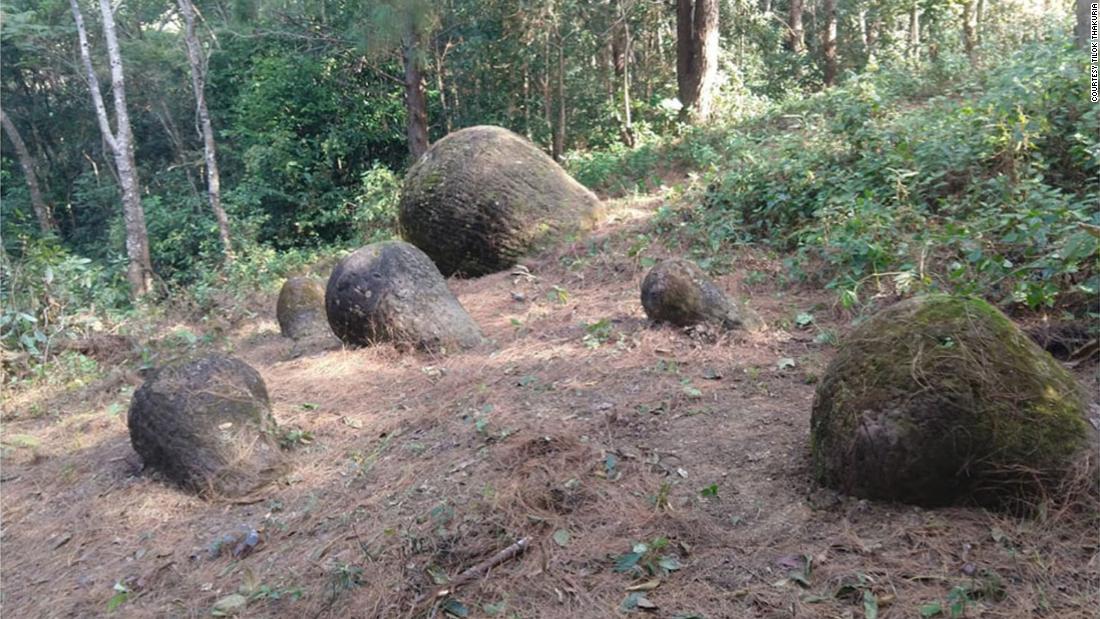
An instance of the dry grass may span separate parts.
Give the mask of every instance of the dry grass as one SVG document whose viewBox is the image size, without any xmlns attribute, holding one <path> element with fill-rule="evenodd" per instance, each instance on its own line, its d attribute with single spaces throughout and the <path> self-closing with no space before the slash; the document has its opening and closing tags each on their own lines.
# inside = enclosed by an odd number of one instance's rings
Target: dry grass
<svg viewBox="0 0 1100 619">
<path fill-rule="evenodd" d="M 34 436 L 37 448 L 6 446 L 3 467 L 2 595 L 4 612 L 10 616 L 102 616 L 118 582 L 133 591 L 115 613 L 127 617 L 208 616 L 216 601 L 241 589 L 252 598 L 244 617 L 443 617 L 444 608 L 433 596 L 445 581 L 526 536 L 531 548 L 460 589 L 455 596 L 478 618 L 501 606 L 505 617 L 618 617 L 629 586 L 652 579 L 613 573 L 614 559 L 638 543 L 665 537 L 683 565 L 645 594 L 659 617 L 862 617 L 864 590 L 878 599 L 881 617 L 916 617 L 920 605 L 946 599 L 953 587 L 985 588 L 986 595 L 969 603 L 966 617 L 1094 617 L 1098 601 L 1097 506 L 1091 502 L 1050 509 L 1026 521 L 966 508 L 931 510 L 853 500 L 817 488 L 810 482 L 807 454 L 812 380 L 825 366 L 833 349 L 814 342 L 814 332 L 787 327 L 794 315 L 828 301 L 826 296 L 763 283 L 749 288 L 735 276 L 719 279 L 724 288 L 739 290 L 774 328 L 759 335 L 714 337 L 647 325 L 637 296 L 644 268 L 624 251 L 646 226 L 652 203 L 640 203 L 598 233 L 595 252 L 587 241 L 526 263 L 534 277 L 502 273 L 451 285 L 495 346 L 445 358 L 399 353 L 387 347 L 345 351 L 326 338 L 295 345 L 279 337 L 273 320 L 258 321 L 232 334 L 232 351 L 262 372 L 280 425 L 308 430 L 314 439 L 290 453 L 292 473 L 252 504 L 205 502 L 136 470 L 123 416 L 106 413 L 119 385 L 74 399 L 55 394 L 22 394 L 10 403 L 4 434 Z M 210 544 L 242 527 L 261 529 L 264 541 L 248 557 L 211 556 Z M 38 396 L 63 407 L 30 420 L 10 409 L 33 406 Z M 746 253 L 743 271 L 776 272 L 778 264 Z M 590 348 L 585 325 L 607 320 L 606 340 Z M 840 329 L 827 304 L 815 311 L 818 329 Z M 809 556 L 812 566 L 803 587 L 786 573 Z M 796 360 L 795 368 L 778 369 L 781 357 Z M 699 493 L 714 484 L 717 497 Z"/>
</svg>

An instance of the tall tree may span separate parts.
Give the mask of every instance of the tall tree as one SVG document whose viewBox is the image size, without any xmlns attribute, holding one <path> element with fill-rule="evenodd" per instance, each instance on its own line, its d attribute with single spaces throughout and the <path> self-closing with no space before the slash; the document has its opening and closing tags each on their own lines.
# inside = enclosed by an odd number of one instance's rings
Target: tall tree
<svg viewBox="0 0 1100 619">
<path fill-rule="evenodd" d="M 836 0 L 824 0 L 823 7 L 825 14 L 825 27 L 822 40 L 822 51 L 824 63 L 824 83 L 826 87 L 831 87 L 835 82 L 838 69 L 837 46 L 837 17 Z"/>
<path fill-rule="evenodd" d="M 399 50 L 403 69 L 402 83 L 405 91 L 406 121 L 406 136 L 409 153 L 412 159 L 418 159 L 427 149 L 429 144 L 427 98 L 425 91 L 423 74 L 426 43 L 438 26 L 440 8 L 428 0 L 386 0 L 371 5 L 361 27 L 365 27 L 368 47 L 375 53 Z"/>
<path fill-rule="evenodd" d="M 144 211 L 141 203 L 138 177 L 134 157 L 133 135 L 126 103 L 125 81 L 120 49 L 110 0 L 98 0 L 103 21 L 103 34 L 108 51 L 116 125 L 116 129 L 112 130 L 92 60 L 86 27 L 77 0 L 70 0 L 70 5 L 77 28 L 81 57 L 102 136 L 113 155 L 122 196 L 128 263 L 127 275 L 133 298 L 140 298 L 152 290 L 153 271 L 150 258 Z"/>
<path fill-rule="evenodd" d="M 233 252 L 227 216 L 221 202 L 219 166 L 217 162 L 215 138 L 205 96 L 206 71 L 201 47 L 195 31 L 195 8 L 190 0 L 178 0 L 179 7 L 184 18 L 185 26 L 184 36 L 191 73 L 191 78 L 196 104 L 196 109 L 204 146 L 204 159 L 207 177 L 207 192 L 210 205 L 216 219 L 226 261 L 233 261 Z"/>
<path fill-rule="evenodd" d="M 971 65 L 976 67 L 977 63 L 976 7 L 973 0 L 963 0 L 962 5 L 962 35 L 965 52 Z"/>
<path fill-rule="evenodd" d="M 788 32 L 788 40 L 791 51 L 797 55 L 802 53 L 805 49 L 803 18 L 803 0 L 790 0 Z"/>
<path fill-rule="evenodd" d="M 622 92 L 622 113 L 620 134 L 624 143 L 629 146 L 634 146 L 635 141 L 633 128 L 630 91 L 631 85 L 631 59 L 633 55 L 631 33 L 626 4 L 626 0 L 616 0 L 614 4 L 616 9 L 611 41 L 614 75 L 621 80 Z"/>
<path fill-rule="evenodd" d="M 719 43 L 719 0 L 677 0 L 677 77 L 678 93 L 684 117 L 696 122 L 705 121 L 712 111 L 713 90 L 717 75 Z"/>
<path fill-rule="evenodd" d="M 428 124 L 427 103 L 421 66 L 421 47 L 420 38 L 412 12 L 406 14 L 401 46 L 404 69 L 404 81 L 407 115 L 407 125 L 406 130 L 410 156 L 414 161 L 426 152 L 428 145 Z"/>
<path fill-rule="evenodd" d="M 910 8 L 909 15 L 908 40 L 908 52 L 911 58 L 914 62 L 918 62 L 920 57 L 920 9 L 918 1 L 914 0 Z"/>
<path fill-rule="evenodd" d="M 1082 48 L 1089 48 L 1091 41 L 1091 23 L 1090 8 L 1093 3 L 1089 0 L 1076 0 L 1075 7 L 1076 19 L 1075 32 L 1077 44 Z"/>
<path fill-rule="evenodd" d="M 15 149 L 21 167 L 23 171 L 33 211 L 39 224 L 40 229 L 44 234 L 56 231 L 57 227 L 50 210 L 43 197 L 37 180 L 35 160 L 29 151 L 17 128 L 4 111 L 0 108 L 0 123 Z"/>
</svg>

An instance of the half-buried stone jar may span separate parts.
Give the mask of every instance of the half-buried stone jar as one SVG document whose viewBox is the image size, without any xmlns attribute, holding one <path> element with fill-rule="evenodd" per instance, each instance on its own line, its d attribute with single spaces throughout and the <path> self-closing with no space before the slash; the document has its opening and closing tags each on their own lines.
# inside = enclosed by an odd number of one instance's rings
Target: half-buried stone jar
<svg viewBox="0 0 1100 619">
<path fill-rule="evenodd" d="M 387 241 L 362 247 L 339 262 L 334 269 L 326 287 L 325 304 L 328 321 L 334 333 L 347 345 L 364 346 L 385 342 L 432 352 L 444 352 L 475 347 L 484 341 L 480 329 L 452 293 L 442 275 L 428 256 L 411 244 L 399 241 Z"/>
<path fill-rule="evenodd" d="M 312 277 L 291 277 L 282 286 L 277 302 L 276 315 L 282 336 L 297 339 L 311 335 L 324 333 L 329 330 L 325 312 L 325 289 L 320 281 Z"/>
<path fill-rule="evenodd" d="M 725 294 L 694 262 L 673 257 L 654 265 L 644 279 L 641 288 L 641 302 L 648 317 L 655 322 L 666 322 L 682 328 L 707 323 L 723 329 L 744 329 L 752 331 L 762 329 L 765 323 L 754 311 L 729 299 Z"/>
<path fill-rule="evenodd" d="M 875 314 L 843 338 L 816 391 L 811 420 L 811 443 L 815 477 L 823 484 L 855 496 L 934 506 L 972 501 L 995 507 L 1021 507 L 1057 485 L 1086 444 L 1091 429 L 1084 418 L 1084 402 L 1075 379 L 996 308 L 981 299 L 943 295 L 930 295 L 904 300 Z"/>
<path fill-rule="evenodd" d="M 277 427 L 273 417 L 265 384 L 257 371 L 242 361 L 222 355 L 211 355 L 159 368 L 154 371 L 134 394 L 128 414 L 128 424 L 132 446 L 142 458 L 145 466 L 190 489 L 207 496 L 241 497 L 250 494 L 279 477 L 286 469 L 278 443 Z"/>
</svg>

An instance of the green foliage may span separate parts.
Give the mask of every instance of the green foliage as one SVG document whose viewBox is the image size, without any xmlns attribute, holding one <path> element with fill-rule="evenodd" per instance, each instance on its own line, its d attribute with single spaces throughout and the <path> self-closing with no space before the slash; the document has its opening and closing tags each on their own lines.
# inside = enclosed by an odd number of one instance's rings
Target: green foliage
<svg viewBox="0 0 1100 619">
<path fill-rule="evenodd" d="M 722 148 L 728 163 L 708 176 L 698 198 L 704 207 L 677 212 L 701 249 L 714 254 L 730 244 L 764 243 L 792 253 L 787 265 L 796 277 L 824 280 L 848 306 L 866 296 L 868 288 L 906 294 L 929 289 L 985 294 L 998 301 L 1020 303 L 1032 308 L 1079 305 L 1100 288 L 1096 270 L 1097 240 L 1080 226 L 1099 223 L 1097 174 L 1100 145 L 1097 138 L 1100 109 L 1077 95 L 1086 88 L 1084 60 L 1074 49 L 1052 42 L 1031 45 L 985 73 L 952 83 L 947 93 L 913 108 L 898 75 L 882 73 L 865 75 L 810 101 L 781 107 L 768 117 L 727 134 Z M 774 126 L 796 117 L 797 131 Z"/>
<path fill-rule="evenodd" d="M 595 349 L 610 340 L 613 334 L 613 327 L 611 322 L 607 317 L 593 323 L 588 323 L 584 325 L 585 334 L 582 340 L 587 347 L 591 349 Z"/>
<path fill-rule="evenodd" d="M 90 259 L 73 255 L 51 238 L 35 240 L 24 238 L 18 255 L 12 260 L 6 258 L 0 261 L 0 344 L 6 350 L 26 352 L 36 365 L 55 359 L 60 337 L 76 337 L 100 330 L 118 318 L 128 302 L 120 270 L 112 271 L 94 263 Z"/>
<path fill-rule="evenodd" d="M 405 158 L 401 100 L 384 94 L 375 78 L 352 71 L 352 58 L 337 52 L 327 57 L 302 56 L 287 49 L 261 56 L 249 68 L 231 105 L 233 124 L 231 133 L 243 170 L 238 183 L 226 196 L 229 209 L 256 218 L 256 240 L 287 248 L 348 239 L 364 225 L 375 223 L 386 200 L 381 195 L 395 186 L 394 178 L 386 179 L 379 171 L 380 165 L 399 166 Z M 360 212 L 360 197 L 369 201 L 367 214 Z"/>
<path fill-rule="evenodd" d="M 674 571 L 681 569 L 682 564 L 676 554 L 665 554 L 661 553 L 669 546 L 669 540 L 661 536 L 648 543 L 635 543 L 630 552 L 615 557 L 613 571 L 633 575 L 665 576 Z"/>
</svg>

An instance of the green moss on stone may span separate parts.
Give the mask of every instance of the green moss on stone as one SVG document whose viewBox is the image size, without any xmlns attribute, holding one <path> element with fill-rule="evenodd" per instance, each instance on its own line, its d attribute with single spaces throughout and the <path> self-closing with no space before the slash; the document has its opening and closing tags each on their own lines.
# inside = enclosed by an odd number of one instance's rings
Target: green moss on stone
<svg viewBox="0 0 1100 619">
<path fill-rule="evenodd" d="M 969 495 L 984 503 L 999 503 L 1037 490 L 1060 475 L 1085 443 L 1087 430 L 1083 415 L 1084 406 L 1077 382 L 1048 354 L 1037 346 L 997 309 L 978 298 L 931 295 L 900 302 L 869 319 L 846 338 L 817 390 L 812 419 L 811 445 L 815 474 L 820 482 L 856 495 L 925 504 L 945 504 Z"/>
</svg>

